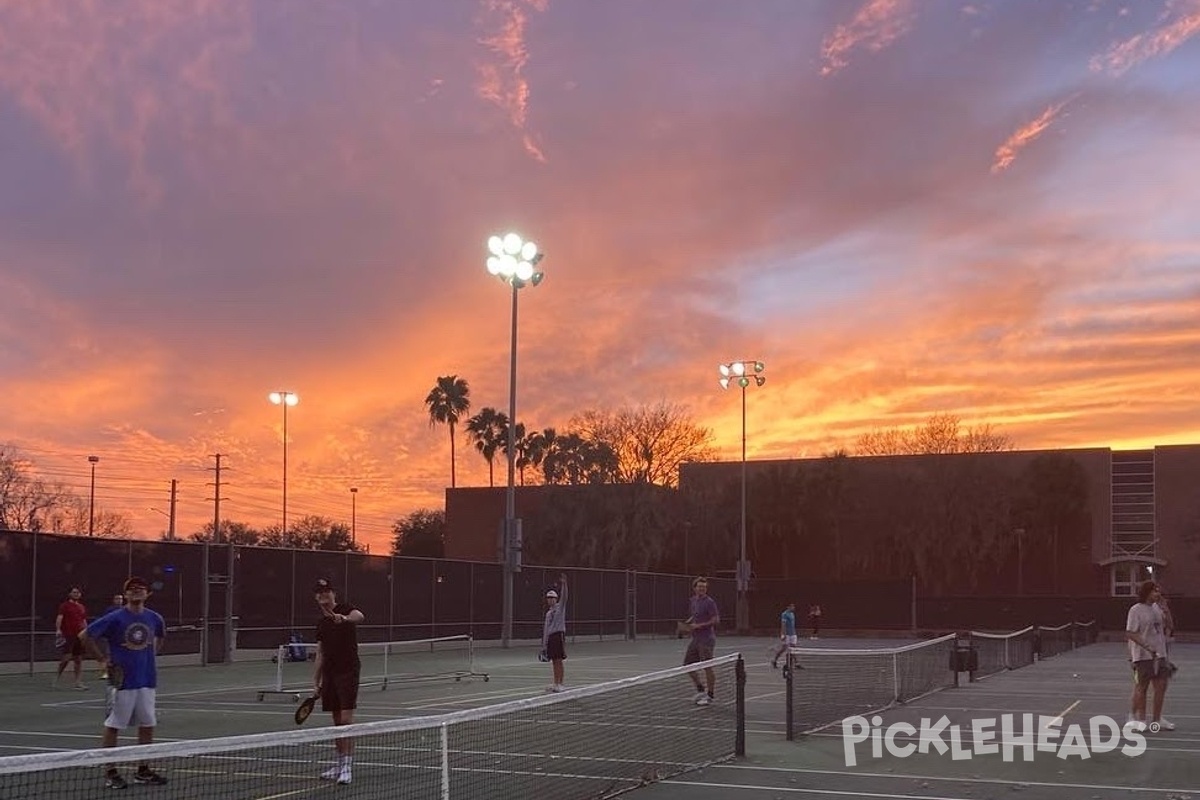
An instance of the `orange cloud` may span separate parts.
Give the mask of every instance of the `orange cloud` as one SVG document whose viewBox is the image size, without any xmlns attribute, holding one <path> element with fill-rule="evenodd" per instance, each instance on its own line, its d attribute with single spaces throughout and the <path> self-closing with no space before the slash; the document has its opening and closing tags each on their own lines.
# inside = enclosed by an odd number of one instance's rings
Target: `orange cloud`
<svg viewBox="0 0 1200 800">
<path fill-rule="evenodd" d="M 495 31 L 479 41 L 490 49 L 498 61 L 480 65 L 477 90 L 481 98 L 495 104 L 506 112 L 512 125 L 521 133 L 523 147 L 530 156 L 545 163 L 545 156 L 527 125 L 529 107 L 530 87 L 523 73 L 529 57 L 526 42 L 526 29 L 528 22 L 526 8 L 541 12 L 546 10 L 549 0 L 484 0 L 484 9 L 492 18 L 499 17 Z"/>
<path fill-rule="evenodd" d="M 913 0 L 868 0 L 848 24 L 838 26 L 832 34 L 825 38 L 822 44 L 822 57 L 824 64 L 821 70 L 821 75 L 831 75 L 849 64 L 848 54 L 860 45 L 872 51 L 880 51 L 905 34 L 912 28 L 917 12 Z"/>
<path fill-rule="evenodd" d="M 1019 152 L 1031 144 L 1051 126 L 1061 112 L 1074 98 L 1069 99 L 1047 107 L 1038 117 L 1019 128 L 997 148 L 991 170 L 991 174 L 998 174 L 1009 167 L 1015 160 Z"/>
<path fill-rule="evenodd" d="M 1116 77 L 1149 59 L 1167 55 L 1189 39 L 1200 32 L 1200 0 L 1171 0 L 1161 18 L 1162 24 L 1152 30 L 1137 34 L 1121 42 L 1113 44 L 1103 55 L 1095 56 L 1090 63 L 1091 69 L 1096 72 L 1107 71 Z"/>
</svg>

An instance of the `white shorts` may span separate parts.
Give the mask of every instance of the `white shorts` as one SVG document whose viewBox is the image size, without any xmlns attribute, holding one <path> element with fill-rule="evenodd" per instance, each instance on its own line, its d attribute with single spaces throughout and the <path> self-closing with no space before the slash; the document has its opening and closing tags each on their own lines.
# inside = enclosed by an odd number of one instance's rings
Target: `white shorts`
<svg viewBox="0 0 1200 800">
<path fill-rule="evenodd" d="M 114 699 L 110 703 L 108 716 L 105 721 L 105 727 L 120 730 L 131 726 L 144 727 L 156 727 L 156 710 L 155 706 L 156 692 L 154 688 L 116 690 Z"/>
<path fill-rule="evenodd" d="M 796 646 L 798 643 L 798 635 L 788 635 L 781 638 L 784 643 L 789 646 Z"/>
</svg>

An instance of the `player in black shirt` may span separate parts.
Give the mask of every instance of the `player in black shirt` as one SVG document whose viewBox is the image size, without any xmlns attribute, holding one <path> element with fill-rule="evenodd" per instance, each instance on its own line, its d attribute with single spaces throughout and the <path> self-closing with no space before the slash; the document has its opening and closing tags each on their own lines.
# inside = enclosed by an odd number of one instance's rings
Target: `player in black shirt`
<svg viewBox="0 0 1200 800">
<path fill-rule="evenodd" d="M 359 685 L 361 664 L 358 652 L 356 625 L 364 620 L 362 612 L 350 604 L 338 603 L 333 585 L 326 579 L 319 579 L 314 586 L 315 600 L 322 613 L 316 624 L 316 640 L 318 644 L 314 674 L 314 690 L 321 695 L 323 711 L 331 712 L 335 726 L 352 724 Z M 337 764 L 323 773 L 321 778 L 343 784 L 350 784 L 353 749 L 353 739 L 348 737 L 334 740 L 338 757 Z"/>
</svg>

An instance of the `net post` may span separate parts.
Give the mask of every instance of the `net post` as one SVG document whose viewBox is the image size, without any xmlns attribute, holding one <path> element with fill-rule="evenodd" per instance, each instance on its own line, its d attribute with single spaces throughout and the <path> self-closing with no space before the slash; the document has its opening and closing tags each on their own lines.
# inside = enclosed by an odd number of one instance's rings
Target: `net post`
<svg viewBox="0 0 1200 800">
<path fill-rule="evenodd" d="M 287 653 L 285 645 L 280 645 L 277 650 L 276 665 L 276 672 L 275 689 L 278 693 L 283 691 L 283 662 Z"/>
<path fill-rule="evenodd" d="M 898 653 L 892 653 L 892 660 L 893 695 L 893 702 L 899 702 L 901 698 L 901 690 L 898 671 L 898 663 L 899 657 Z"/>
<path fill-rule="evenodd" d="M 787 673 L 785 677 L 785 697 L 786 739 L 790 741 L 794 740 L 794 679 L 795 669 L 794 656 L 789 648 L 786 658 L 785 665 Z"/>
<path fill-rule="evenodd" d="M 735 753 L 736 757 L 745 757 L 745 697 L 746 675 L 744 660 L 740 653 L 735 666 L 736 684 L 736 705 L 735 709 L 736 721 Z"/>
<path fill-rule="evenodd" d="M 444 722 L 440 726 L 440 754 L 441 776 L 441 790 L 440 795 L 443 800 L 450 800 L 450 779 L 449 758 L 448 735 L 448 724 Z"/>
</svg>

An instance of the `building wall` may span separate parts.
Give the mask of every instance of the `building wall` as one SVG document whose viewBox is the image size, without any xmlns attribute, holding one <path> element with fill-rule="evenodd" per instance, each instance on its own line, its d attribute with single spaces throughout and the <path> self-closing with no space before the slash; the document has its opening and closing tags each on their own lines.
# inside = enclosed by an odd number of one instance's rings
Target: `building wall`
<svg viewBox="0 0 1200 800">
<path fill-rule="evenodd" d="M 1168 562 L 1162 573 L 1161 579 L 1168 593 L 1200 597 L 1200 445 L 1161 446 L 1155 449 L 1156 532 L 1158 537 L 1157 555 Z"/>
</svg>

